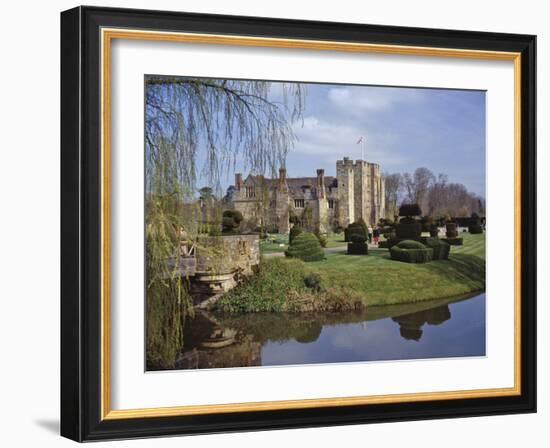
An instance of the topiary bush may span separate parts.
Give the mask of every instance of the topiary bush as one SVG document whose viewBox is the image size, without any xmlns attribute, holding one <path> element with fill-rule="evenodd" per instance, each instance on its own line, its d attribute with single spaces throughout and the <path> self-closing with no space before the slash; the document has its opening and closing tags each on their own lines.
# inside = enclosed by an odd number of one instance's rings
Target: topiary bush
<svg viewBox="0 0 550 448">
<path fill-rule="evenodd" d="M 437 238 L 439 234 L 439 229 L 437 225 L 438 224 L 432 224 L 429 230 L 430 234 L 430 237 Z"/>
<path fill-rule="evenodd" d="M 362 242 L 366 241 L 368 237 L 368 228 L 364 220 L 361 219 L 351 224 L 345 229 L 345 242 L 353 242 L 353 235 L 359 235 L 354 239 L 364 238 Z"/>
<path fill-rule="evenodd" d="M 426 246 L 433 249 L 433 260 L 448 260 L 450 250 L 450 246 L 447 242 L 443 241 L 438 238 L 434 238 L 430 237 L 431 238 L 426 238 L 425 243 Z"/>
<path fill-rule="evenodd" d="M 297 258 L 307 262 L 314 261 L 319 261 L 325 258 L 324 252 L 317 238 L 313 233 L 307 232 L 303 232 L 296 236 L 293 240 L 289 247 L 285 253 L 287 257 Z"/>
<path fill-rule="evenodd" d="M 446 236 L 449 238 L 454 238 L 458 237 L 457 225 L 453 222 L 447 222 L 446 225 Z"/>
<path fill-rule="evenodd" d="M 433 258 L 434 249 L 424 246 L 421 242 L 410 240 L 404 240 L 395 245 L 390 248 L 390 254 L 392 260 L 410 263 L 425 263 L 431 261 Z"/>
<path fill-rule="evenodd" d="M 470 220 L 471 224 L 469 226 L 468 231 L 472 234 L 482 234 L 483 232 L 483 228 L 481 224 L 481 221 L 479 217 L 476 213 L 473 213 Z"/>
<path fill-rule="evenodd" d="M 483 227 L 479 224 L 470 225 L 468 229 L 471 234 L 482 234 L 483 232 Z"/>
<path fill-rule="evenodd" d="M 347 254 L 350 255 L 368 255 L 368 245 L 364 242 L 350 242 L 347 246 Z"/>
<path fill-rule="evenodd" d="M 449 245 L 454 246 L 459 246 L 463 245 L 463 238 L 461 237 L 448 237 L 446 238 L 442 238 L 442 241 L 444 241 L 448 243 Z"/>
<path fill-rule="evenodd" d="M 295 225 L 290 229 L 289 236 L 289 244 L 291 244 L 296 237 L 303 232 L 303 229 L 299 226 Z"/>
<path fill-rule="evenodd" d="M 365 230 L 361 224 L 357 224 L 353 227 L 352 227 L 349 233 L 349 241 L 348 246 L 347 253 L 351 255 L 368 255 L 368 246 L 366 242 L 367 240 L 367 234 Z"/>
<path fill-rule="evenodd" d="M 422 213 L 420 206 L 418 204 L 414 203 L 415 204 L 402 204 L 399 209 L 399 216 L 405 217 L 409 217 L 420 216 Z"/>
<path fill-rule="evenodd" d="M 243 216 L 241 212 L 237 210 L 225 210 L 222 215 L 222 234 L 236 234 L 240 225 L 243 220 Z"/>
<path fill-rule="evenodd" d="M 422 227 L 420 223 L 416 221 L 412 218 L 404 218 L 396 225 L 395 232 L 397 239 L 418 238 L 421 236 L 422 231 Z"/>
</svg>

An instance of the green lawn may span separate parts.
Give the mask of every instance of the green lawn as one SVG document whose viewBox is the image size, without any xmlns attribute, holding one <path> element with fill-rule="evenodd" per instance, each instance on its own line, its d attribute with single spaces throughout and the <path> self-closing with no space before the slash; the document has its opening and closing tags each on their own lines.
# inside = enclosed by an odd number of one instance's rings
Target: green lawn
<svg viewBox="0 0 550 448">
<path fill-rule="evenodd" d="M 344 240 L 344 234 L 343 232 L 339 234 L 331 233 L 330 232 L 327 236 L 327 248 L 341 247 L 345 248 L 347 244 Z"/>
<path fill-rule="evenodd" d="M 449 260 L 443 260 L 422 264 L 410 264 L 391 260 L 387 249 L 369 248 L 369 256 L 349 256 L 344 252 L 328 253 L 325 261 L 308 264 L 308 268 L 318 273 L 330 287 L 346 287 L 363 294 L 368 305 L 381 305 L 411 302 L 456 296 L 485 289 L 485 235 L 473 235 L 463 232 L 464 246 L 452 246 Z"/>
<path fill-rule="evenodd" d="M 260 241 L 260 251 L 262 254 L 277 253 L 281 253 L 285 251 L 288 247 L 288 234 L 269 234 L 267 239 Z"/>
<path fill-rule="evenodd" d="M 288 247 L 288 235 L 284 234 L 269 234 L 268 238 L 260 242 L 260 250 L 262 254 L 281 253 L 285 251 Z M 344 247 L 348 244 L 344 242 L 344 233 L 339 234 L 329 233 L 327 236 L 327 248 Z"/>
<path fill-rule="evenodd" d="M 347 306 L 357 307 L 357 303 L 369 306 L 384 305 L 399 305 L 423 301 L 456 297 L 485 290 L 485 234 L 473 235 L 463 232 L 464 246 L 452 246 L 449 260 L 438 260 L 423 264 L 411 264 L 391 260 L 387 249 L 369 248 L 369 255 L 347 255 L 344 243 L 339 241 L 339 235 L 333 235 L 330 247 L 342 246 L 341 250 L 326 251 L 326 260 L 306 263 L 296 259 L 280 258 L 265 258 L 261 265 L 261 273 L 233 290 L 220 300 L 219 309 L 227 311 L 279 311 L 283 310 L 308 311 L 324 309 L 341 309 Z M 313 274 L 319 279 L 321 289 L 316 292 L 308 288 L 305 280 Z M 272 245 L 262 248 L 277 251 L 277 241 L 264 243 Z"/>
</svg>

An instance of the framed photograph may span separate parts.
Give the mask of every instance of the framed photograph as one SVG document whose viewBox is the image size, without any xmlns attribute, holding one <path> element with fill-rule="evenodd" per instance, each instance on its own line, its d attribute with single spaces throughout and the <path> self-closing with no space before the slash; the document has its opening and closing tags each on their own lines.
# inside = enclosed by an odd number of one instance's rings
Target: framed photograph
<svg viewBox="0 0 550 448">
<path fill-rule="evenodd" d="M 62 222 L 61 434 L 76 441 L 536 412 L 536 319 L 535 36 L 119 9 L 80 7 L 61 13 L 61 120 Z"/>
</svg>

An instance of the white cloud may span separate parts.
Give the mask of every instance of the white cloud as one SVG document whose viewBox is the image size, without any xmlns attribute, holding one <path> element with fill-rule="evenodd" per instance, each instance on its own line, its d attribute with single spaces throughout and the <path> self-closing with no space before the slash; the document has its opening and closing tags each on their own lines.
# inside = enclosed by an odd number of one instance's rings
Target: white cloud
<svg viewBox="0 0 550 448">
<path fill-rule="evenodd" d="M 401 164 L 406 160 L 394 150 L 389 149 L 398 142 L 396 136 L 380 132 L 370 132 L 352 122 L 344 124 L 338 121 L 326 121 L 314 116 L 304 117 L 303 126 L 297 124 L 294 129 L 297 141 L 292 152 L 313 156 L 327 162 L 333 162 L 345 156 L 355 159 L 361 158 L 361 147 L 356 142 L 362 134 L 365 138 L 365 157 L 368 161 L 379 163 L 384 166 Z"/>
<path fill-rule="evenodd" d="M 424 98 L 422 89 L 390 88 L 376 88 L 364 87 L 360 89 L 352 87 L 335 87 L 328 90 L 328 96 L 330 103 L 340 109 L 346 110 L 352 113 L 363 113 L 367 111 L 376 111 L 385 110 L 401 103 L 406 103 L 423 101 Z"/>
</svg>

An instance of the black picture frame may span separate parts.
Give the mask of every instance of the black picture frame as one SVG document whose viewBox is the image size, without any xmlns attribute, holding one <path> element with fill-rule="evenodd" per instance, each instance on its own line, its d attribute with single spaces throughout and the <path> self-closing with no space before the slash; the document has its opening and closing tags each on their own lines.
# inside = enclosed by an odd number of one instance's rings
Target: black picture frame
<svg viewBox="0 0 550 448">
<path fill-rule="evenodd" d="M 536 412 L 536 77 L 536 36 L 526 35 L 292 20 L 91 7 L 78 7 L 61 13 L 61 389 L 61 435 L 79 441 L 305 427 Z M 101 420 L 101 263 L 100 240 L 101 235 L 100 132 L 100 31 L 102 27 L 121 28 L 330 41 L 513 52 L 521 53 L 521 261 L 521 395 L 511 396 L 277 410 Z"/>
</svg>

